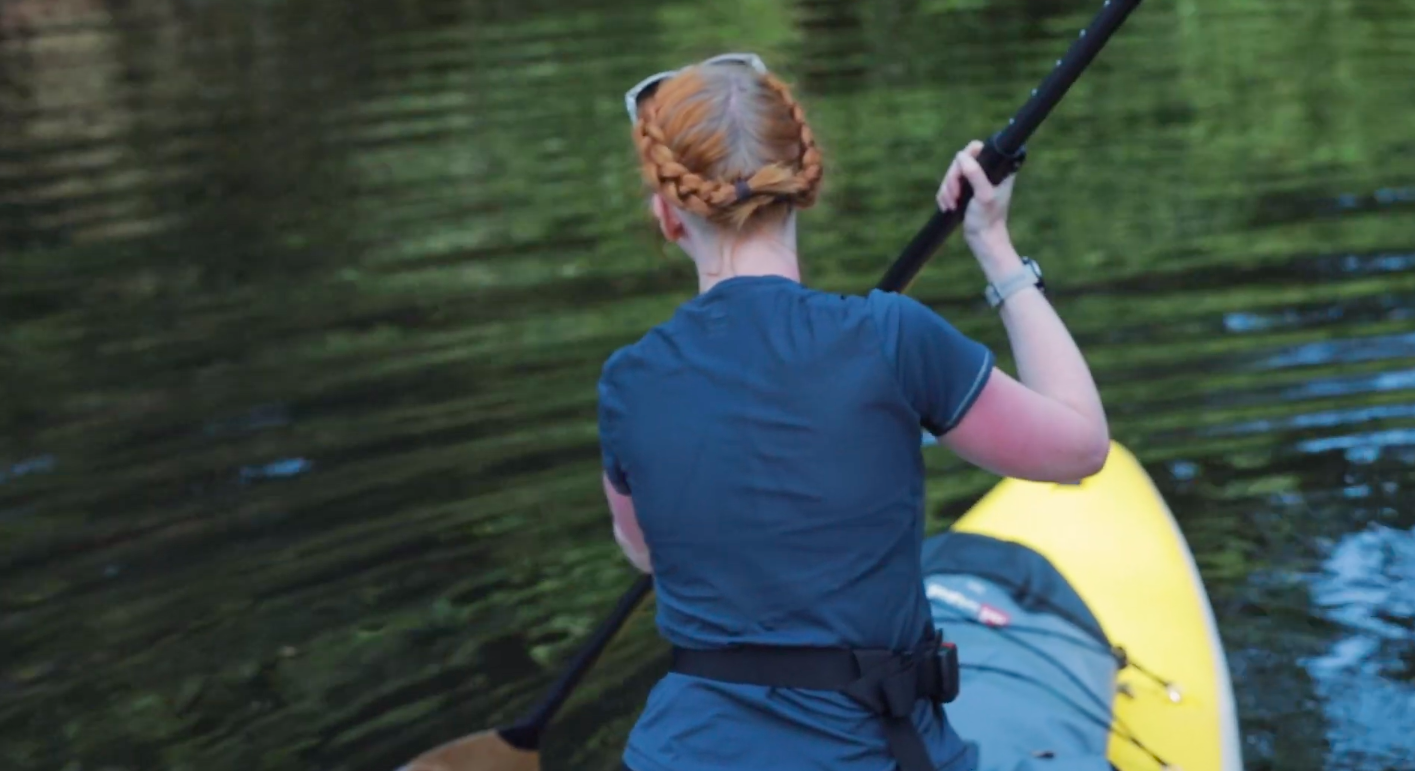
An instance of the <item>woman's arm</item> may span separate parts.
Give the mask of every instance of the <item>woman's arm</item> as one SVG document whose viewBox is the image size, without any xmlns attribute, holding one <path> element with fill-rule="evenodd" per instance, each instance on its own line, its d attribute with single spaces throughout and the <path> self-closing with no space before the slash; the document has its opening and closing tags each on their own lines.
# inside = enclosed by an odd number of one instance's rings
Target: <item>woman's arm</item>
<svg viewBox="0 0 1415 771">
<path fill-rule="evenodd" d="M 629 561 L 642 572 L 652 573 L 652 569 L 649 551 L 638 523 L 632 498 L 617 491 L 609 480 L 608 475 L 603 475 L 603 485 L 612 515 L 614 537 Z"/>
<path fill-rule="evenodd" d="M 999 475 L 1035 481 L 1074 483 L 1097 473 L 1104 467 L 1110 448 L 1110 439 L 1104 417 L 1092 418 L 1019 382 L 1001 370 L 995 370 L 976 401 L 956 427 L 939 439 L 966 461 Z"/>
<path fill-rule="evenodd" d="M 1104 466 L 1110 447 L 1108 424 L 1094 380 L 1073 338 L 1044 295 L 1034 286 L 1008 297 L 999 309 L 1017 365 L 1019 380 L 996 369 L 963 420 L 940 440 L 968 461 L 999 474 L 1041 481 L 1074 482 L 1098 472 Z M 975 191 L 965 219 L 964 234 L 988 281 L 998 283 L 1025 270 L 1005 225 L 1013 178 L 994 188 L 975 159 L 982 146 L 976 141 L 959 154 L 940 188 L 939 203 L 946 209 L 956 204 L 964 176 Z"/>
</svg>

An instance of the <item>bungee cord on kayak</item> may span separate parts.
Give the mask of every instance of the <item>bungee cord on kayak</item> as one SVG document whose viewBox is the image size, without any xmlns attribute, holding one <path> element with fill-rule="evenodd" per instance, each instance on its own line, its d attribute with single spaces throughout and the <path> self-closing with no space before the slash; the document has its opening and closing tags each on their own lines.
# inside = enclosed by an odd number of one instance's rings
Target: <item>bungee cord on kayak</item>
<svg viewBox="0 0 1415 771">
<path fill-rule="evenodd" d="M 941 619 L 983 628 L 994 634 L 1008 639 L 1016 645 L 1030 652 L 1060 673 L 1106 715 L 1112 710 L 1098 695 L 1088 690 L 1072 671 L 1040 648 L 1020 638 L 1020 634 L 1034 634 L 1060 640 L 1101 653 L 1110 653 L 1121 649 L 1119 645 L 1108 647 L 1086 638 L 1045 628 L 1011 625 L 1003 628 L 967 616 L 953 609 L 947 609 Z M 1143 744 L 1120 717 L 1104 718 L 1076 702 L 1051 685 L 1031 674 L 999 667 L 965 662 L 960 668 L 1003 674 L 1050 691 L 1058 698 L 1070 703 L 1077 712 L 1098 725 L 1106 728 L 1151 757 L 1163 769 L 1175 768 Z M 1117 656 L 1116 661 L 1118 667 L 1125 668 L 1126 662 Z"/>
<path fill-rule="evenodd" d="M 1120 669 L 1130 668 L 1161 686 L 1164 690 L 1168 699 L 1174 703 L 1182 702 L 1182 690 L 1178 684 L 1154 673 L 1142 666 L 1130 656 L 1122 645 L 1080 637 L 1052 630 L 1012 626 L 1007 630 L 1000 629 L 978 619 L 968 617 L 956 611 L 952 611 L 960 622 L 976 624 L 992 629 L 1000 634 L 1029 632 L 1048 636 L 1099 651 L 1109 653 L 1114 659 Z M 1061 616 L 1066 617 L 1066 609 L 1054 604 L 1048 599 L 1042 597 L 1039 601 Z"/>
<path fill-rule="evenodd" d="M 1178 684 L 1164 678 L 1146 669 L 1128 655 L 1123 646 L 1117 645 L 1112 648 L 1112 652 L 1121 668 L 1132 668 L 1160 685 L 1165 691 L 1170 701 L 1177 704 L 1182 701 L 1183 693 Z"/>
<path fill-rule="evenodd" d="M 962 669 L 983 672 L 989 672 L 1014 679 L 1048 691 L 1057 699 L 1067 703 L 1075 709 L 1075 713 L 1082 716 L 1099 727 L 1119 737 L 1150 757 L 1162 771 L 1181 771 L 1178 767 L 1170 764 L 1143 744 L 1137 737 L 1121 724 L 1097 715 L 1059 691 L 1054 687 L 1028 674 L 1000 667 L 978 664 L 964 664 Z M 1036 752 L 1046 754 L 1047 750 L 1039 750 Z M 1130 771 L 1130 769 L 1117 769 L 1115 771 Z"/>
</svg>

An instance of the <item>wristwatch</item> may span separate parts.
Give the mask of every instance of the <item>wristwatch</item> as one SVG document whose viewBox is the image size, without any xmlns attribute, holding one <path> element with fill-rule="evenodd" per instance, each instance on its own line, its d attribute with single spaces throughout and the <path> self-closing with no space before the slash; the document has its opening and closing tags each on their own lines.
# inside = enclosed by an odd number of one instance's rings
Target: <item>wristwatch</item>
<svg viewBox="0 0 1415 771">
<path fill-rule="evenodd" d="M 995 309 L 1002 305 L 1005 300 L 1025 288 L 1033 286 L 1044 292 L 1045 288 L 1041 269 L 1035 261 L 1028 257 L 1023 257 L 1022 262 L 1024 269 L 997 283 L 989 283 L 984 290 L 984 295 L 990 307 Z"/>
</svg>

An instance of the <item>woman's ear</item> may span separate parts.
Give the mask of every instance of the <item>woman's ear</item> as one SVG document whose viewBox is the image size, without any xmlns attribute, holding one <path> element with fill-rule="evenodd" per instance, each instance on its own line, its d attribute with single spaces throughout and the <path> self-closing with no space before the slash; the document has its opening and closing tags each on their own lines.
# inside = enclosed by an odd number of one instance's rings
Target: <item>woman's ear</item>
<svg viewBox="0 0 1415 771">
<path fill-rule="evenodd" d="M 671 242 L 676 243 L 680 241 L 686 233 L 686 229 L 682 220 L 675 208 L 667 203 L 660 194 L 655 193 L 651 200 L 651 204 L 653 212 L 660 225 L 660 229 L 664 237 Z"/>
</svg>

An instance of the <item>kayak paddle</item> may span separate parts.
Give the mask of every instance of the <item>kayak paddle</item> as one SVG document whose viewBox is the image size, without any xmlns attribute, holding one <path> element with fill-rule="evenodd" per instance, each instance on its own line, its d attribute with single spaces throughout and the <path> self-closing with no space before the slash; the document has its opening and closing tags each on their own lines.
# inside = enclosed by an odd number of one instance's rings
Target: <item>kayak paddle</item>
<svg viewBox="0 0 1415 771">
<path fill-rule="evenodd" d="M 599 626 L 562 675 L 551 687 L 540 703 L 523 719 L 509 727 L 488 730 L 455 740 L 425 752 L 398 771 L 538 771 L 540 767 L 538 750 L 544 730 L 620 629 L 653 587 L 652 576 L 646 574 L 638 578 L 627 593 L 622 596 L 611 613 Z"/>
<path fill-rule="evenodd" d="M 1142 0 L 1105 0 L 1103 8 L 1073 43 L 1039 87 L 1033 90 L 1029 99 L 1002 130 L 990 137 L 977 160 L 995 185 L 1019 168 L 1025 157 L 1025 143 L 1055 107 L 1116 31 Z M 877 287 L 884 291 L 903 292 L 943 241 L 961 224 L 974 191 L 964 177 L 958 206 L 947 212 L 937 210 L 886 272 Z"/>
<path fill-rule="evenodd" d="M 510 727 L 488 730 L 455 740 L 423 753 L 398 771 L 540 771 L 538 748 L 544 730 L 622 626 L 654 586 L 651 574 L 639 577 L 534 710 L 527 717 Z M 1017 170 L 1025 158 L 1024 145 L 1141 0 L 1105 0 L 1104 6 L 1038 88 L 1004 128 L 988 139 L 978 160 L 990 179 L 996 184 Z M 882 291 L 903 292 L 941 244 L 961 223 L 973 190 L 964 179 L 958 208 L 945 212 L 938 210 L 888 269 L 876 287 Z"/>
</svg>

